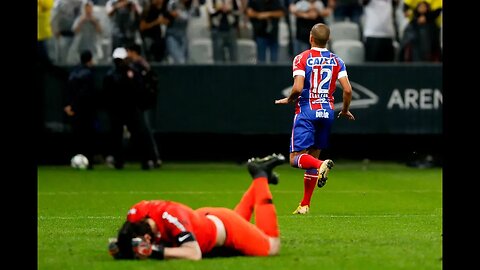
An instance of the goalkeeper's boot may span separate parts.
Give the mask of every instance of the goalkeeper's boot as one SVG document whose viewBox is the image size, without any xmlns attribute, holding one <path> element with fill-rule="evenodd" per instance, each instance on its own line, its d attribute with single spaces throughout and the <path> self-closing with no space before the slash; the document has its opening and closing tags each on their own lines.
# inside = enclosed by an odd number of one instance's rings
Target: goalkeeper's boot
<svg viewBox="0 0 480 270">
<path fill-rule="evenodd" d="M 309 211 L 309 206 L 307 205 L 301 206 L 299 203 L 299 205 L 293 213 L 294 214 L 307 214 Z"/>
<path fill-rule="evenodd" d="M 276 172 L 272 172 L 271 175 L 268 176 L 268 183 L 270 184 L 277 185 L 279 181 L 279 176 Z"/>
<path fill-rule="evenodd" d="M 334 162 L 332 160 L 328 159 L 326 161 L 325 159 L 319 169 L 317 184 L 317 187 L 320 188 L 324 186 L 325 185 L 328 178 L 327 176 L 329 172 L 330 169 L 334 166 Z"/>
<path fill-rule="evenodd" d="M 278 184 L 278 174 L 272 172 L 273 168 L 284 163 L 286 158 L 281 154 L 273 154 L 262 158 L 250 158 L 247 162 L 247 167 L 249 172 L 253 179 L 260 177 L 266 177 L 269 184 L 274 184 L 274 185 Z"/>
</svg>

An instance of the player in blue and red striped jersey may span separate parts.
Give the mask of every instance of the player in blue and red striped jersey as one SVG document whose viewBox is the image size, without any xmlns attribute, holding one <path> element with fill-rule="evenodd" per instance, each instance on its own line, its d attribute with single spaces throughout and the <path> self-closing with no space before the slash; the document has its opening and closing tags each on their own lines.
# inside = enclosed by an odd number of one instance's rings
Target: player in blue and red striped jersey
<svg viewBox="0 0 480 270">
<path fill-rule="evenodd" d="M 310 34 L 311 49 L 304 51 L 296 56 L 293 61 L 293 71 L 294 83 L 289 96 L 275 101 L 275 104 L 283 104 L 296 103 L 290 146 L 290 163 L 292 167 L 304 169 L 304 194 L 301 202 L 293 214 L 305 214 L 309 211 L 311 199 L 315 186 L 322 187 L 326 184 L 328 171 L 335 165 L 331 159 L 319 160 L 321 150 L 328 146 L 331 128 L 334 118 L 334 94 L 337 79 L 343 88 L 343 107 L 338 116 L 352 120 L 356 119 L 349 110 L 352 94 L 352 89 L 347 74 L 346 66 L 341 58 L 329 51 L 326 47 L 331 32 L 327 25 L 319 23 L 312 27 Z"/>
</svg>

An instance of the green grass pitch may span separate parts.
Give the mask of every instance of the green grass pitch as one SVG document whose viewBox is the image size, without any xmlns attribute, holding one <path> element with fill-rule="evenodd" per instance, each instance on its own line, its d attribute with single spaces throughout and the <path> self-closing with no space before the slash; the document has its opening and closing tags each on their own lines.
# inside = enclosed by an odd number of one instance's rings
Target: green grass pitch
<svg viewBox="0 0 480 270">
<path fill-rule="evenodd" d="M 371 162 L 367 164 L 350 161 L 337 161 L 324 188 L 314 190 L 310 213 L 304 216 L 292 215 L 302 196 L 303 188 L 303 171 L 283 165 L 274 170 L 280 174 L 280 183 L 271 189 L 278 216 L 282 242 L 280 255 L 272 257 L 244 257 L 207 259 L 196 262 L 180 260 L 160 261 L 115 261 L 107 254 L 108 237 L 114 237 L 130 206 L 143 199 L 162 199 L 179 201 L 195 208 L 205 206 L 223 206 L 233 208 L 249 185 L 251 181 L 245 166 L 231 163 L 166 163 L 160 170 L 142 171 L 133 163 L 120 172 L 104 166 L 97 166 L 94 171 L 77 171 L 67 166 L 38 166 L 38 269 L 89 269 L 239 269 L 243 270 L 266 269 L 369 269 L 442 269 L 442 168 L 422 169 L 409 168 L 402 164 L 386 162 Z"/>
</svg>

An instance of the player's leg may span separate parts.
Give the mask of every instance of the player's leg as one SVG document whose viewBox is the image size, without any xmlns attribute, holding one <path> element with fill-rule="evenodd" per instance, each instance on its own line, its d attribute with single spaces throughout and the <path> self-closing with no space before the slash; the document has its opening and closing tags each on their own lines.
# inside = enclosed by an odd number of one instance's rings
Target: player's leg
<svg viewBox="0 0 480 270">
<path fill-rule="evenodd" d="M 305 169 L 304 178 L 304 192 L 302 200 L 298 206 L 294 211 L 293 214 L 305 214 L 309 212 L 311 198 L 316 185 L 318 185 L 319 177 L 322 176 L 322 183 L 324 184 L 329 170 L 333 165 L 333 161 L 329 160 L 324 161 L 319 159 L 320 151 L 324 137 L 318 136 L 319 122 L 306 119 L 301 115 L 299 115 L 295 118 L 292 132 L 290 148 L 290 164 L 292 167 Z M 320 128 L 324 128 L 325 131 L 329 132 L 331 123 L 326 125 L 321 125 Z"/>
<path fill-rule="evenodd" d="M 278 254 L 280 247 L 279 229 L 275 207 L 272 200 L 272 195 L 269 189 L 267 177 L 263 177 L 254 178 L 249 189 L 252 195 L 254 203 L 252 208 L 255 215 L 255 226 L 237 213 L 239 212 L 226 209 L 214 211 L 209 210 L 208 213 L 214 215 L 221 219 L 224 225 L 227 235 L 224 246 L 238 251 L 242 254 L 249 256 L 265 256 Z"/>
<path fill-rule="evenodd" d="M 247 190 L 243 195 L 239 203 L 235 206 L 234 210 L 236 213 L 247 221 L 250 221 L 252 215 L 254 210 L 254 199 L 255 199 L 254 195 L 253 184 L 251 184 L 249 188 Z"/>
<path fill-rule="evenodd" d="M 304 190 L 303 197 L 299 205 L 292 214 L 304 214 L 308 213 L 310 207 L 311 199 L 317 183 L 318 175 L 318 169 L 310 169 L 305 171 L 304 176 Z M 320 150 L 316 149 L 309 149 L 307 153 L 318 159 Z"/>
<path fill-rule="evenodd" d="M 273 168 L 285 162 L 285 157 L 280 154 L 273 154 L 263 158 L 251 158 L 247 163 L 248 170 L 252 177 L 254 179 L 263 177 L 267 179 L 268 184 L 278 184 L 278 176 L 274 171 L 273 173 Z M 253 181 L 248 190 L 244 194 L 234 210 L 241 216 L 248 221 L 249 221 L 254 210 L 256 194 L 257 190 L 255 186 Z"/>
<path fill-rule="evenodd" d="M 311 198 L 317 182 L 318 176 L 318 169 L 316 168 L 311 168 L 313 169 L 309 169 L 305 170 L 303 179 L 304 187 L 303 197 L 297 208 L 293 211 L 293 214 L 307 214 L 309 210 Z M 301 154 L 293 153 L 291 153 L 291 159 L 295 159 L 298 156 L 307 154 L 305 149 Z"/>
<path fill-rule="evenodd" d="M 207 214 L 212 215 L 220 219 L 226 232 L 226 237 L 223 245 L 226 249 L 231 251 L 234 250 L 233 254 L 238 254 L 249 256 L 266 256 L 278 254 L 280 247 L 280 240 L 279 236 L 269 236 L 257 226 L 249 222 L 232 210 L 227 208 L 209 207 L 196 209 L 195 211 L 201 214 Z"/>
<path fill-rule="evenodd" d="M 268 183 L 268 179 L 265 177 L 257 177 L 259 178 L 254 178 L 252 182 L 254 194 L 254 213 L 255 223 L 257 227 L 268 235 L 272 237 L 278 237 L 279 233 L 275 205 L 274 207 L 273 201 L 273 197 L 269 188 Z"/>
<path fill-rule="evenodd" d="M 314 156 L 318 159 L 320 155 L 320 149 L 326 149 L 329 145 L 330 133 L 332 124 L 334 120 L 333 119 L 334 112 L 331 110 L 329 115 L 333 117 L 320 119 L 317 124 L 315 140 L 314 145 L 311 149 L 312 149 L 309 153 Z M 326 183 L 330 169 L 334 166 L 334 162 L 330 159 L 325 159 L 322 163 L 318 171 L 318 178 L 317 185 L 319 188 L 323 187 Z"/>
<path fill-rule="evenodd" d="M 324 174 L 325 178 L 319 179 L 319 169 L 310 169 L 305 171 L 304 176 L 304 191 L 302 200 L 297 208 L 292 214 L 304 214 L 308 213 L 310 206 L 312 196 L 316 186 L 321 187 L 325 186 L 326 180 L 326 175 L 331 167 L 327 166 L 331 161 L 333 165 L 333 161 L 329 160 L 322 161 L 320 159 L 321 163 L 320 167 Z M 321 149 L 309 149 L 308 154 L 318 159 L 319 159 Z"/>
<path fill-rule="evenodd" d="M 314 170 L 318 169 L 318 180 L 320 183 L 317 186 L 322 187 L 328 178 L 327 176 L 330 169 L 333 167 L 334 163 L 331 159 L 321 160 L 312 155 L 307 152 L 307 153 L 298 154 L 292 153 L 290 158 L 292 167 L 300 168 L 308 170 Z"/>
<path fill-rule="evenodd" d="M 295 116 L 292 131 L 290 145 L 290 165 L 295 168 L 299 168 L 307 170 L 312 169 L 319 169 L 322 162 L 308 153 L 308 149 L 315 145 L 315 141 L 316 125 L 314 121 L 307 119 L 303 114 L 299 114 Z"/>
<path fill-rule="evenodd" d="M 310 205 L 310 200 L 316 185 L 318 176 L 318 168 L 320 168 L 322 161 L 311 155 L 307 150 L 314 144 L 315 126 L 311 120 L 306 119 L 300 114 L 295 117 L 292 131 L 290 147 L 290 165 L 295 168 L 305 169 L 303 180 L 304 184 L 304 191 L 302 200 L 292 214 L 304 214 L 308 213 Z"/>
<path fill-rule="evenodd" d="M 250 217 L 253 211 L 255 214 L 255 221 L 256 227 L 252 228 L 251 223 L 246 224 L 244 223 L 232 223 L 236 232 L 233 237 L 233 243 L 236 249 L 239 249 L 247 255 L 255 255 L 259 256 L 274 255 L 278 253 L 280 249 L 280 243 L 278 223 L 276 212 L 271 192 L 269 188 L 269 179 L 273 174 L 273 168 L 285 162 L 283 155 L 276 155 L 274 154 L 261 159 L 259 158 L 250 159 L 247 164 L 248 170 L 252 177 L 252 183 L 242 199 L 235 209 L 235 213 L 238 213 L 237 217 L 242 217 L 246 221 L 250 219 L 245 219 L 246 212 Z M 243 239 L 250 239 L 249 241 L 241 240 Z M 257 243 L 263 243 L 258 246 Z M 239 234 L 242 237 L 238 238 Z"/>
<path fill-rule="evenodd" d="M 285 162 L 283 155 L 274 155 L 276 154 L 260 159 L 249 160 L 248 167 L 250 173 L 253 179 L 252 184 L 254 189 L 255 199 L 254 214 L 255 212 L 255 223 L 258 228 L 268 236 L 269 244 L 269 250 L 268 255 L 277 255 L 280 249 L 280 243 L 278 223 L 276 209 L 273 203 L 273 200 L 271 192 L 269 188 L 269 183 L 272 183 L 271 179 L 276 176 L 272 170 L 277 166 Z"/>
</svg>

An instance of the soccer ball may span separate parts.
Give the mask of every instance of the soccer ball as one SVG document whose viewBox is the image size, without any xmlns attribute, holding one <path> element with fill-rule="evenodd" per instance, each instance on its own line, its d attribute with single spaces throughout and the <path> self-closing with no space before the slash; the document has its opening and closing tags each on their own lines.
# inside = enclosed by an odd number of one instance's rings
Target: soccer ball
<svg viewBox="0 0 480 270">
<path fill-rule="evenodd" d="M 76 169 L 81 169 L 83 170 L 87 168 L 89 164 L 89 162 L 87 158 L 83 155 L 81 154 L 77 154 L 71 158 L 71 166 Z"/>
</svg>

